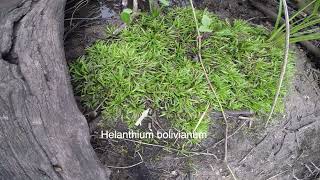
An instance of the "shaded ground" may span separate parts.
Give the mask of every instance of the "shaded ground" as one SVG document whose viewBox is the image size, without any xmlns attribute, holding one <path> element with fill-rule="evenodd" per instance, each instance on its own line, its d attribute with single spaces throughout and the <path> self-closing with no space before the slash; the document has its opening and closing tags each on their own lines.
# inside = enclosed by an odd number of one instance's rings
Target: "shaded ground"
<svg viewBox="0 0 320 180">
<path fill-rule="evenodd" d="M 279 117 L 280 121 L 266 129 L 263 125 L 255 122 L 251 123 L 244 120 L 230 121 L 230 130 L 229 134 L 234 136 L 229 138 L 229 164 L 240 179 L 267 179 L 272 177 L 276 179 L 292 179 L 296 177 L 302 179 L 314 179 L 318 177 L 320 164 L 320 146 L 319 142 L 320 128 L 319 122 L 320 108 L 318 81 L 319 73 L 308 60 L 303 50 L 297 49 L 298 54 L 297 65 L 297 71 L 290 91 L 286 101 L 286 110 L 287 114 L 283 117 Z M 205 140 L 198 146 L 193 148 L 194 151 L 201 151 L 210 153 L 212 155 L 192 155 L 186 156 L 168 152 L 159 147 L 149 146 L 142 146 L 133 142 L 125 141 L 109 141 L 97 139 L 98 129 L 92 129 L 92 143 L 102 163 L 110 167 L 111 179 L 231 179 L 230 174 L 222 162 L 224 152 L 223 145 L 224 129 L 223 122 L 217 121 L 209 132 L 209 138 Z M 104 39 L 104 26 L 109 23 L 120 23 L 116 13 L 107 13 L 103 19 L 82 22 L 78 29 L 71 30 L 66 39 L 65 46 L 67 59 L 70 61 L 84 54 L 84 49 L 89 46 L 98 39 Z M 208 8 L 223 18 L 241 18 L 256 24 L 261 24 L 267 27 L 272 26 L 264 15 L 254 9 L 247 1 L 240 0 L 206 1 L 195 1 L 198 6 Z M 100 7 L 94 2 L 90 8 L 86 7 L 73 17 L 85 17 L 91 9 L 95 9 L 98 15 L 106 6 Z M 119 3 L 109 2 L 107 7 L 112 4 L 115 12 L 121 11 Z M 126 128 L 123 124 L 119 123 L 116 130 L 125 130 Z M 132 165 L 141 162 L 141 156 L 145 162 L 132 167 L 118 168 Z M 183 2 L 174 2 L 178 5 L 187 5 Z M 91 122 L 97 122 L 97 119 L 87 118 Z M 108 12 L 113 11 L 108 8 Z M 82 109 L 85 114 L 87 111 Z M 65 25 L 68 26 L 68 20 Z"/>
</svg>

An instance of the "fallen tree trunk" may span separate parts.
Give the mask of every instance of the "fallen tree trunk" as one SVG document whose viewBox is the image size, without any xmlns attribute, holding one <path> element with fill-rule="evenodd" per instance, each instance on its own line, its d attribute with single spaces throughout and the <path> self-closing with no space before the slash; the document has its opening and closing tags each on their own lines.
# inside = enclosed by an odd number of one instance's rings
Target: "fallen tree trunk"
<svg viewBox="0 0 320 180">
<path fill-rule="evenodd" d="M 100 165 L 89 142 L 88 126 L 85 119 L 78 109 L 76 105 L 69 81 L 68 71 L 64 55 L 63 42 L 63 21 L 65 0 L 14 0 L 4 2 L 0 1 L 0 119 L 0 179 L 30 179 L 34 180 L 57 179 L 107 179 L 105 171 Z"/>
</svg>

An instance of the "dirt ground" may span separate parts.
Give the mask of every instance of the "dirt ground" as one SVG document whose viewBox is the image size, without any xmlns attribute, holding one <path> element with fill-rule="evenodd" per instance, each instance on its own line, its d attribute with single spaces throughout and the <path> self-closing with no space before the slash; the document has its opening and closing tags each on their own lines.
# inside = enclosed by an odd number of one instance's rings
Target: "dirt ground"
<svg viewBox="0 0 320 180">
<path fill-rule="evenodd" d="M 320 72 L 310 60 L 303 49 L 299 47 L 295 47 L 297 54 L 296 71 L 291 88 L 286 99 L 286 113 L 275 123 L 266 128 L 257 121 L 237 120 L 229 120 L 230 125 L 228 143 L 228 164 L 239 179 L 314 179 L 319 178 L 320 170 L 320 127 L 319 123 L 320 115 L 320 93 L 318 76 Z M 232 179 L 231 175 L 223 161 L 224 155 L 224 127 L 222 121 L 215 120 L 206 139 L 191 150 L 197 152 L 202 152 L 202 155 L 191 154 L 185 155 L 167 151 L 162 148 L 148 145 L 141 145 L 128 141 L 120 141 L 102 140 L 98 138 L 99 129 L 91 128 L 92 138 L 91 142 L 99 158 L 104 165 L 109 168 L 110 179 L 175 179 L 179 180 L 208 179 Z M 99 15 L 103 18 L 82 22 L 77 29 L 70 29 L 69 20 L 66 20 L 66 36 L 65 46 L 67 61 L 71 62 L 80 56 L 85 54 L 85 49 L 97 40 L 105 38 L 104 29 L 107 24 L 121 24 L 118 14 L 121 10 L 121 4 L 117 1 L 113 2 L 93 1 L 73 16 L 75 17 L 86 17 L 92 10 L 96 10 L 95 16 Z M 254 24 L 263 25 L 268 28 L 272 27 L 270 20 L 254 8 L 245 0 L 202 0 L 195 1 L 197 7 L 202 8 L 206 7 L 210 11 L 214 11 L 219 17 L 228 19 L 239 18 L 244 19 Z M 174 5 L 184 6 L 188 4 L 184 1 L 174 1 Z M 125 126 L 119 122 L 115 129 L 126 130 Z M 94 127 L 94 123 L 99 121 L 88 118 L 89 124 Z M 87 111 L 79 105 L 80 108 L 85 115 Z M 70 13 L 66 15 L 66 19 L 70 18 Z"/>
</svg>

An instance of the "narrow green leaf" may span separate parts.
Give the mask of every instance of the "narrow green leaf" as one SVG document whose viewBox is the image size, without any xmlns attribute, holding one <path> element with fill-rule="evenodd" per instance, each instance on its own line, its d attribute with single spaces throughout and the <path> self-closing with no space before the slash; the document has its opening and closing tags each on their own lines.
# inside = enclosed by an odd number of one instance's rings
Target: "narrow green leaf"
<svg viewBox="0 0 320 180">
<path fill-rule="evenodd" d="M 295 26 L 291 29 L 291 33 L 296 33 L 301 30 L 312 27 L 313 26 L 317 26 L 320 22 L 320 18 L 317 19 L 305 22 L 302 22 L 302 23 Z"/>
<path fill-rule="evenodd" d="M 298 37 L 292 38 L 290 38 L 290 43 L 302 42 L 303 41 L 318 40 L 320 37 L 320 33 L 312 33 L 314 34 L 303 35 Z"/>
<path fill-rule="evenodd" d="M 278 28 L 282 18 L 282 7 L 283 5 L 282 0 L 280 0 L 279 5 L 277 18 L 274 28 L 272 32 L 273 35 Z"/>
<path fill-rule="evenodd" d="M 312 13 L 312 16 L 317 16 L 319 12 L 320 4 L 320 0 L 317 0 L 317 1 L 314 6 Z"/>
</svg>

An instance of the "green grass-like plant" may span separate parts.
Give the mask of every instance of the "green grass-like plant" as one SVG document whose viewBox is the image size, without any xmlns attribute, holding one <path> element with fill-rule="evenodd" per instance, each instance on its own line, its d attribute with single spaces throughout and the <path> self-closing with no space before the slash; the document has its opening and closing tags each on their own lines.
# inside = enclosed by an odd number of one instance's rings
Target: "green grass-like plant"
<svg viewBox="0 0 320 180">
<path fill-rule="evenodd" d="M 320 34 L 319 30 L 320 20 L 319 10 L 320 6 L 320 0 L 313 0 L 307 4 L 302 8 L 291 16 L 289 20 L 290 20 L 291 27 L 290 32 L 290 43 L 295 43 L 304 41 L 315 40 L 319 40 L 320 38 Z M 280 24 L 282 17 L 282 0 L 280 0 L 278 14 L 276 23 L 273 31 L 269 40 L 272 41 L 279 42 L 283 42 L 285 38 L 285 26 L 284 24 L 280 26 Z M 309 15 L 305 17 L 301 15 L 305 12 L 304 11 L 309 8 L 313 8 Z M 300 19 L 296 18 L 300 16 Z"/>
<path fill-rule="evenodd" d="M 168 11 L 165 15 L 151 16 L 143 13 L 116 37 L 106 41 L 100 41 L 87 49 L 87 53 L 70 66 L 75 93 L 81 95 L 83 104 L 89 108 L 94 109 L 102 103 L 102 114 L 108 124 L 120 119 L 126 122 L 130 128 L 134 128 L 134 124 L 144 110 L 148 108 L 160 110 L 162 115 L 173 128 L 187 132 L 192 132 L 201 116 L 208 106 L 213 110 L 220 111 L 216 99 L 209 88 L 197 57 L 196 39 L 197 35 L 191 9 L 185 8 L 177 8 Z M 210 18 L 211 22 L 208 30 L 202 36 L 202 57 L 209 76 L 218 94 L 224 109 L 231 110 L 249 109 L 261 116 L 266 115 L 271 107 L 276 90 L 277 82 L 280 72 L 283 55 L 283 49 L 268 42 L 269 32 L 263 28 L 250 25 L 242 20 L 236 20 L 232 23 L 221 20 L 212 14 L 204 11 L 196 11 L 200 23 L 204 14 Z M 209 123 L 209 112 L 196 130 L 200 132 L 207 132 Z M 285 81 L 288 84 L 293 67 L 292 60 L 288 67 L 288 75 Z M 282 99 L 277 105 L 276 112 L 280 113 L 283 109 Z M 285 96 L 285 87 L 281 92 L 281 97 Z"/>
</svg>

